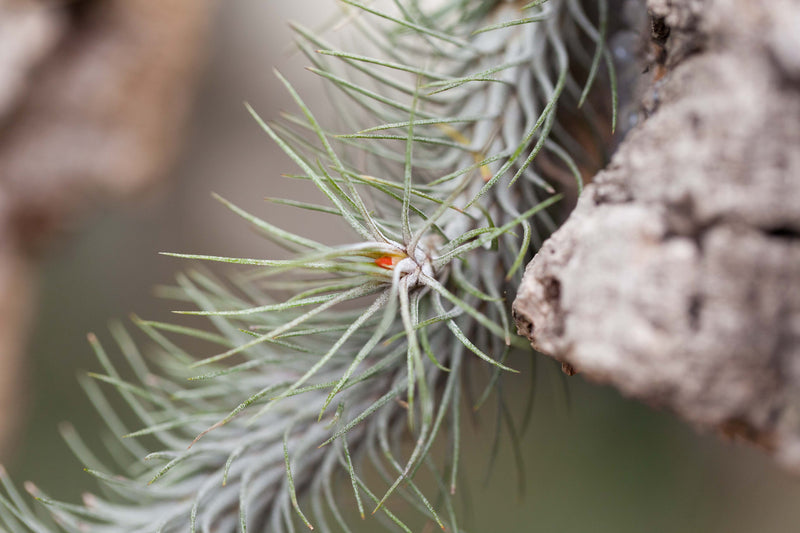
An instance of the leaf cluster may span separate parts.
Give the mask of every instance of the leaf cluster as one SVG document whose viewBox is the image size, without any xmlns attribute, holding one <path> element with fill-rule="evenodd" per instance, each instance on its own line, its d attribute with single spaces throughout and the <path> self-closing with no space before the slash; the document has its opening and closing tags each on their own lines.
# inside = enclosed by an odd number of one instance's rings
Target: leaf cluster
<svg viewBox="0 0 800 533">
<path fill-rule="evenodd" d="M 293 255 L 285 260 L 170 254 L 184 259 L 245 265 L 223 281 L 200 268 L 183 275 L 165 293 L 192 308 L 180 313 L 206 317 L 210 329 L 135 319 L 134 323 L 157 348 L 153 370 L 121 324 L 111 328 L 134 378 L 125 380 L 94 337 L 89 338 L 104 371 L 82 382 L 112 433 L 123 437 L 109 445 L 123 471 L 121 476 L 97 459 L 69 428 L 64 436 L 103 489 L 81 506 L 57 502 L 29 486 L 35 497 L 48 504 L 48 517 L 32 509 L 3 473 L 0 524 L 12 532 L 294 531 L 298 524 L 324 531 L 350 531 L 339 493 L 347 485 L 360 514 L 372 513 L 390 528 L 412 531 L 391 508 L 401 500 L 446 531 L 461 531 L 453 498 L 459 477 L 460 411 L 468 393 L 462 383 L 464 367 L 475 359 L 491 369 L 487 387 L 471 401 L 477 408 L 502 382 L 511 349 L 527 345 L 512 332 L 506 292 L 519 279 L 521 267 L 556 224 L 547 210 L 562 198 L 534 160 L 544 150 L 571 172 L 580 188 L 581 176 L 575 158 L 586 157 L 585 150 L 558 122 L 558 106 L 582 107 L 606 53 L 604 45 L 607 7 L 600 1 L 599 28 L 594 28 L 577 0 L 553 0 L 522 4 L 502 1 L 448 0 L 429 8 L 414 0 L 372 4 L 341 0 L 357 53 L 340 50 L 317 33 L 296 24 L 298 46 L 327 85 L 339 125 L 324 127 L 288 80 L 277 74 L 300 111 L 272 124 L 247 107 L 267 135 L 293 160 L 299 171 L 285 178 L 311 181 L 329 202 L 327 206 L 294 199 L 271 200 L 343 219 L 353 233 L 352 244 L 332 246 L 281 228 L 218 197 L 222 204 Z M 126 429 L 106 398 L 100 384 L 110 384 L 142 422 L 141 429 Z M 200 358 L 182 348 L 180 336 L 215 347 L 213 355 Z M 438 489 L 433 498 L 414 482 L 419 470 L 426 470 Z M 582 87 L 570 75 L 577 60 L 590 75 Z M 365 460 L 383 483 L 379 490 L 362 475 Z M 514 435 L 521 432 L 510 415 L 502 417 Z M 597 121 L 588 104 L 583 112 L 587 122 Z"/>
</svg>

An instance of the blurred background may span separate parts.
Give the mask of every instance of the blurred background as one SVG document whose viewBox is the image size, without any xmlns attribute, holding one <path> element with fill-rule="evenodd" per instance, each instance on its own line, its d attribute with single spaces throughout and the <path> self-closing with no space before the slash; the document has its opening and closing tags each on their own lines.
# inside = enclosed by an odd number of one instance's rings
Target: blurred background
<svg viewBox="0 0 800 533">
<path fill-rule="evenodd" d="M 73 161 L 42 161 L 43 170 L 12 162 L 16 156 L 27 161 L 47 159 L 48 152 L 24 142 L 51 138 L 40 133 L 72 118 L 59 115 L 66 105 L 46 96 L 48 70 L 65 70 L 63 57 L 46 59 L 54 54 L 69 54 L 79 66 L 78 54 L 93 54 L 119 61 L 119 49 L 101 44 L 110 30 L 93 34 L 98 43 L 83 53 L 86 39 L 68 32 L 91 32 L 97 2 L 73 2 L 68 20 L 3 23 L 20 14 L 20 2 L 0 0 L 0 67 L 27 59 L 34 75 L 0 87 L 0 231 L 2 294 L 0 334 L 12 337 L 0 347 L 0 411 L 6 432 L 0 434 L 0 459 L 16 481 L 34 480 L 48 495 L 74 502 L 94 484 L 59 436 L 58 425 L 68 420 L 94 445 L 100 445 L 105 430 L 79 386 L 76 376 L 99 368 L 85 339 L 90 330 L 110 345 L 107 321 L 134 313 L 145 318 L 168 320 L 174 303 L 157 300 L 152 288 L 171 281 L 185 265 L 157 253 L 162 250 L 223 255 L 268 256 L 275 251 L 209 195 L 212 191 L 259 215 L 306 233 L 329 233 L 335 243 L 336 230 L 306 217 L 294 220 L 290 209 L 263 203 L 263 196 L 295 196 L 307 193 L 301 186 L 281 179 L 279 174 L 295 170 L 243 109 L 246 100 L 266 119 L 294 108 L 272 71 L 275 66 L 308 96 L 319 90 L 303 56 L 291 53 L 290 18 L 312 27 L 326 19 L 319 0 L 284 2 L 233 0 L 217 6 L 198 0 L 109 2 L 135 11 L 109 14 L 129 21 L 120 33 L 150 49 L 141 64 L 163 63 L 163 79 L 151 80 L 157 94 L 169 97 L 152 120 L 135 110 L 134 126 L 147 141 L 125 138 L 124 149 L 108 145 L 110 127 L 127 116 L 119 111 L 95 115 L 94 123 L 53 133 L 54 142 L 83 135 L 88 153 L 101 152 L 106 160 L 86 170 Z M 489 405 L 471 428 L 463 464 L 469 469 L 464 489 L 473 503 L 464 525 L 474 532 L 516 531 L 577 532 L 795 532 L 800 526 L 800 483 L 754 449 L 696 433 L 669 415 L 621 398 L 614 390 L 585 383 L 579 375 L 568 379 L 566 395 L 556 366 L 541 358 L 533 422 L 522 442 L 526 490 L 519 494 L 513 481 L 519 472 L 504 434 L 497 461 L 487 476 L 495 413 Z M 105 99 L 104 70 L 85 68 L 73 87 L 72 106 L 97 105 Z M 185 25 L 153 35 L 136 33 L 135 21 L 150 25 L 156 13 L 140 5 L 170 6 L 160 15 L 183 19 Z M 26 28 L 39 51 L 19 59 L 6 44 L 11 28 Z M 127 82 L 116 86 L 126 101 L 147 98 L 148 80 L 139 72 L 126 72 Z M 56 174 L 71 164 L 79 180 L 59 189 L 40 177 L 49 170 Z M 524 376 L 506 380 L 508 397 L 523 396 L 528 382 Z M 311 97 L 315 111 L 325 116 L 324 98 Z M 80 195 L 53 216 L 52 206 L 66 204 L 70 194 Z M 109 183 L 88 183 L 93 171 Z M 155 163 L 140 162 L 150 152 Z M 152 133 L 160 126 L 170 134 Z"/>
</svg>

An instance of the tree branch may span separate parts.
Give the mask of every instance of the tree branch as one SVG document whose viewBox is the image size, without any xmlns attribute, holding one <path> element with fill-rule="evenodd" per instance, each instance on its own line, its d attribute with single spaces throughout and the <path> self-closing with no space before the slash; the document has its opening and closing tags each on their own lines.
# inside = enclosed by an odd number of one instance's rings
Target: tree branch
<svg viewBox="0 0 800 533">
<path fill-rule="evenodd" d="M 592 380 L 612 384 L 626 394 L 674 411 L 691 423 L 758 444 L 775 455 L 784 466 L 800 472 L 800 150 L 800 48 L 795 31 L 800 25 L 800 6 L 795 2 L 756 3 L 745 0 L 648 0 L 652 24 L 651 56 L 642 114 L 648 117 L 627 136 L 610 164 L 585 191 L 569 220 L 545 245 L 528 267 L 514 307 L 518 328 L 531 339 L 533 346 Z"/>
</svg>

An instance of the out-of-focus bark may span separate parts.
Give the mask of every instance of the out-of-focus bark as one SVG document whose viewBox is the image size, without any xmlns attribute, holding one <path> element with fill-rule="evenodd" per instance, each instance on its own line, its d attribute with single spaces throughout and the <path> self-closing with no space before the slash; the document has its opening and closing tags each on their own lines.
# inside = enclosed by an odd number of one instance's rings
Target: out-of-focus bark
<svg viewBox="0 0 800 533">
<path fill-rule="evenodd" d="M 7 247 L 5 241 L 0 236 L 0 351 L 0 407 L 0 457 L 2 457 L 6 445 L 12 440 L 10 433 L 19 421 L 23 395 L 20 389 L 20 379 L 23 363 L 22 355 L 26 345 L 28 329 L 32 315 L 35 292 L 33 288 L 35 274 L 26 258 L 17 253 L 15 247 Z"/>
<path fill-rule="evenodd" d="M 563 362 L 566 372 L 576 371 L 590 379 L 612 384 L 626 394 L 672 410 L 695 425 L 754 442 L 774 454 L 783 465 L 800 472 L 800 39 L 800 3 L 793 1 L 754 2 L 747 0 L 648 0 L 652 24 L 651 61 L 642 112 L 647 118 L 628 135 L 609 165 L 585 191 L 569 220 L 546 244 L 528 267 L 514 307 L 518 327 L 540 351 Z"/>
<path fill-rule="evenodd" d="M 19 412 L 18 371 L 30 322 L 36 253 L 51 235 L 62 230 L 92 202 L 126 197 L 163 178 L 174 155 L 188 107 L 211 9 L 211 0 L 0 0 L 0 457 L 14 413 Z"/>
</svg>

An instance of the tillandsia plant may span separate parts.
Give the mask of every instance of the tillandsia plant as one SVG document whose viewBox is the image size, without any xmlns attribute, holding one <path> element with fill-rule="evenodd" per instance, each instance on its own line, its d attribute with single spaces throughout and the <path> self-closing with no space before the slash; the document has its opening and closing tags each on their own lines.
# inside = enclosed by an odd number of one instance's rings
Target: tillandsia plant
<svg viewBox="0 0 800 533">
<path fill-rule="evenodd" d="M 467 365 L 481 365 L 490 370 L 485 389 L 470 402 L 480 406 L 507 374 L 510 351 L 528 344 L 513 333 L 506 294 L 519 282 L 522 267 L 556 223 L 549 210 L 561 198 L 550 174 L 534 161 L 538 153 L 549 154 L 549 167 L 570 173 L 580 189 L 580 162 L 590 157 L 559 120 L 558 110 L 568 109 L 591 127 L 602 128 L 588 105 L 581 107 L 608 56 L 604 46 L 608 8 L 602 0 L 588 17 L 578 0 L 519 2 L 485 0 L 401 1 L 365 4 L 341 0 L 345 19 L 360 46 L 354 53 L 337 50 L 316 33 L 297 26 L 299 46 L 331 89 L 332 105 L 346 135 L 324 127 L 289 82 L 279 75 L 301 112 L 280 123 L 267 123 L 248 107 L 254 118 L 300 169 L 286 179 L 310 180 L 329 201 L 329 206 L 288 199 L 275 201 L 343 218 L 353 233 L 354 243 L 334 247 L 280 228 L 218 198 L 226 206 L 293 255 L 285 260 L 169 254 L 189 259 L 248 265 L 223 282 L 199 270 L 183 276 L 168 293 L 210 321 L 211 330 L 136 319 L 136 324 L 158 347 L 152 371 L 121 325 L 112 330 L 135 380 L 124 380 L 94 336 L 89 337 L 105 373 L 93 375 L 83 384 L 113 433 L 121 437 L 111 449 L 123 472 L 116 476 L 69 430 L 65 438 L 103 488 L 78 506 L 54 501 L 29 484 L 29 492 L 48 505 L 34 509 L 3 473 L 0 524 L 12 532 L 166 532 L 291 531 L 304 526 L 324 531 L 349 531 L 347 504 L 394 530 L 411 531 L 410 519 L 391 511 L 398 503 L 448 531 L 464 531 L 453 499 L 459 477 L 460 411 L 467 400 L 462 376 Z M 130 433 L 105 398 L 97 382 L 112 384 L 144 426 Z M 216 347 L 214 356 L 198 359 L 177 343 L 181 335 Z M 415 482 L 421 469 L 434 489 L 427 495 Z"/>
</svg>

